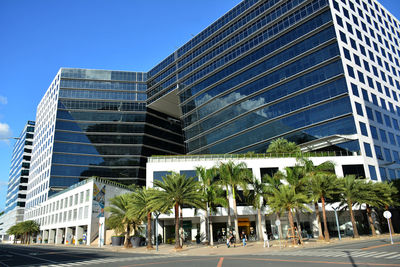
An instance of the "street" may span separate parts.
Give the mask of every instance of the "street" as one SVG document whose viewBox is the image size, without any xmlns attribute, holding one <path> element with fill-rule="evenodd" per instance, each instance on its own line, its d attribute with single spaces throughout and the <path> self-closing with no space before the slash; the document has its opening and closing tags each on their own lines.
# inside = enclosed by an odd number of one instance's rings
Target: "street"
<svg viewBox="0 0 400 267">
<path fill-rule="evenodd" d="M 200 256 L 196 255 L 196 248 L 189 252 L 168 253 L 160 254 L 155 253 L 116 252 L 106 249 L 82 247 L 71 247 L 32 245 L 28 246 L 0 244 L 0 266 L 118 266 L 128 267 L 141 266 L 212 266 L 220 267 L 225 266 L 296 266 L 300 267 L 313 266 L 351 266 L 355 267 L 368 266 L 400 266 L 400 237 L 394 239 L 395 244 L 391 245 L 388 239 L 367 240 L 342 243 L 338 242 L 333 244 L 310 248 L 301 248 L 276 250 L 266 249 L 260 253 L 251 253 L 251 248 L 248 254 L 235 255 L 235 251 L 243 248 L 232 248 L 230 255 L 218 255 L 218 248 L 211 249 L 212 253 Z"/>
</svg>

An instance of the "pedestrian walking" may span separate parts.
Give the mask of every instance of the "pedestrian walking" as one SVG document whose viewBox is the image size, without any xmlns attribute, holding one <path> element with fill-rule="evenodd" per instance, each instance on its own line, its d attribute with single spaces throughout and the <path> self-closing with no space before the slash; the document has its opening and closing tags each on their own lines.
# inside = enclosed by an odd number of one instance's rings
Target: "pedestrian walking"
<svg viewBox="0 0 400 267">
<path fill-rule="evenodd" d="M 246 246 L 247 236 L 243 230 L 242 235 L 241 237 L 243 242 L 243 247 Z"/>
<path fill-rule="evenodd" d="M 229 231 L 229 234 L 228 232 L 226 238 L 227 246 L 229 249 L 232 243 L 233 234 L 232 231 Z"/>
<path fill-rule="evenodd" d="M 268 238 L 268 235 L 266 231 L 263 233 L 264 245 L 264 249 L 266 247 L 266 243 L 268 248 L 270 247 L 270 246 Z"/>
</svg>

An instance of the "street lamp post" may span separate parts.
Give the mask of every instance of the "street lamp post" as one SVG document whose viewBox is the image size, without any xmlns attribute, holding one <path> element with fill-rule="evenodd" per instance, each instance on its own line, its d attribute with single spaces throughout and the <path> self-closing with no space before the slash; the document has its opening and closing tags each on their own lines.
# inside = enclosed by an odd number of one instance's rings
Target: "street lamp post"
<svg viewBox="0 0 400 267">
<path fill-rule="evenodd" d="M 339 240 L 341 240 L 340 227 L 338 218 L 337 211 L 338 208 L 332 207 L 334 211 L 336 220 L 337 229 Z"/>
</svg>

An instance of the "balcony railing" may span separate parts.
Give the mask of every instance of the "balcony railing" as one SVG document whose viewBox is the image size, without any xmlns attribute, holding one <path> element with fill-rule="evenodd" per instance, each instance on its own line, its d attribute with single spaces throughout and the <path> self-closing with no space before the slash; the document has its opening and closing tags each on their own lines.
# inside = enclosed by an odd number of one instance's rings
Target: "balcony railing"
<svg viewBox="0 0 400 267">
<path fill-rule="evenodd" d="M 321 151 L 323 152 L 285 153 L 266 153 L 258 154 L 254 153 L 238 154 L 216 154 L 194 155 L 162 155 L 152 156 L 148 158 L 148 162 L 157 162 L 190 161 L 197 161 L 220 160 L 251 159 L 274 158 L 295 158 L 324 157 L 329 157 L 352 156 L 356 156 L 361 155 L 357 152 L 343 151 Z"/>
</svg>

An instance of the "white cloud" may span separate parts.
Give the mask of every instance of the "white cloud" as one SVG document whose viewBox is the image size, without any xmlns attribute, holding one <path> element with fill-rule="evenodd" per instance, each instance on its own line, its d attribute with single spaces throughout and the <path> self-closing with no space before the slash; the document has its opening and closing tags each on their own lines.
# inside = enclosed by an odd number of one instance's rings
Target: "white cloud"
<svg viewBox="0 0 400 267">
<path fill-rule="evenodd" d="M 4 105 L 8 103 L 7 97 L 1 96 L 0 94 L 0 104 L 4 104 Z"/>
<path fill-rule="evenodd" d="M 5 123 L 1 123 L 0 121 L 0 138 L 10 137 L 11 135 L 11 131 L 9 125 Z"/>
</svg>

